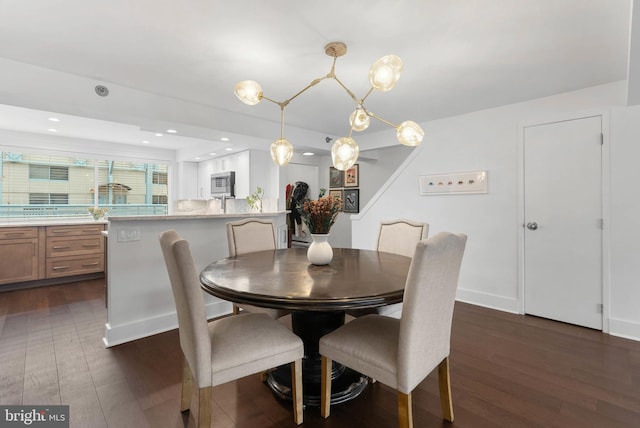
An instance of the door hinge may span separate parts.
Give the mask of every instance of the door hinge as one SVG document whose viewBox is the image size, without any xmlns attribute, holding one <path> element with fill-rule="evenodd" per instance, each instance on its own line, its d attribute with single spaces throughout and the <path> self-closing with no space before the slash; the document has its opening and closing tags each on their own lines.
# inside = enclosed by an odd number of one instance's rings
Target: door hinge
<svg viewBox="0 0 640 428">
<path fill-rule="evenodd" d="M 603 304 L 597 304 L 597 312 L 599 313 L 603 313 Z"/>
<path fill-rule="evenodd" d="M 603 133 L 600 133 L 600 144 L 603 145 L 604 143 L 604 137 Z"/>
<path fill-rule="evenodd" d="M 598 224 L 599 222 L 599 228 L 603 230 L 604 228 L 604 222 L 603 218 L 600 218 Z"/>
</svg>

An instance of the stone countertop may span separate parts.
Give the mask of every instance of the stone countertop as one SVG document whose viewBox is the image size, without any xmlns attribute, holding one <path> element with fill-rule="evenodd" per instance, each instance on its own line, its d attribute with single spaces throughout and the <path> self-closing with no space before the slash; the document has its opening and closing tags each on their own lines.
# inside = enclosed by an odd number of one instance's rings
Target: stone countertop
<svg viewBox="0 0 640 428">
<path fill-rule="evenodd" d="M 187 213 L 183 214 L 165 215 L 130 216 L 112 216 L 108 217 L 109 222 L 128 221 L 149 221 L 172 220 L 212 219 L 221 218 L 236 218 L 259 217 L 272 217 L 276 215 L 285 214 L 289 213 L 289 211 L 279 211 L 277 212 L 271 212 L 259 213 L 255 212 L 216 214 L 191 214 Z"/>
<path fill-rule="evenodd" d="M 76 218 L 18 218 L 8 221 L 4 220 L 0 220 L 0 227 L 18 227 L 41 226 L 58 226 L 96 224 L 106 224 L 109 222 L 105 219 L 99 220 L 95 220 L 90 217 L 80 217 Z"/>
</svg>

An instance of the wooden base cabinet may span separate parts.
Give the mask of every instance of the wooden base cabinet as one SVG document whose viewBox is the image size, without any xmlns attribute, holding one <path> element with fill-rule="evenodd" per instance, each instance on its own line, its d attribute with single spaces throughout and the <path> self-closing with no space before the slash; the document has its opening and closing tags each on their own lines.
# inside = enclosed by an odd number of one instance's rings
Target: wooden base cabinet
<svg viewBox="0 0 640 428">
<path fill-rule="evenodd" d="M 105 268 L 104 256 L 105 252 L 104 240 L 101 233 L 105 228 L 105 224 L 83 224 L 79 225 L 67 225 L 0 228 L 0 285 L 14 283 L 97 273 L 103 272 Z"/>
<path fill-rule="evenodd" d="M 39 227 L 22 227 L 20 228 L 0 228 L 0 284 L 4 284 L 36 280 L 42 276 L 40 274 Z"/>
</svg>

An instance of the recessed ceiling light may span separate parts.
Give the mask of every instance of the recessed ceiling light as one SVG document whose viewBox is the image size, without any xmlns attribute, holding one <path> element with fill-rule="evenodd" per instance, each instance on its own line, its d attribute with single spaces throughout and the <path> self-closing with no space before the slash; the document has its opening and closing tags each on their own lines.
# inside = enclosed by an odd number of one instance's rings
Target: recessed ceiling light
<svg viewBox="0 0 640 428">
<path fill-rule="evenodd" d="M 198 157 L 195 157 L 195 160 L 199 160 L 202 158 Z"/>
<path fill-rule="evenodd" d="M 224 149 L 227 151 L 231 151 L 234 150 L 230 147 Z"/>
<path fill-rule="evenodd" d="M 60 122 L 60 119 L 53 117 L 51 117 L 47 119 L 50 121 L 55 122 Z"/>
<path fill-rule="evenodd" d="M 302 152 L 302 155 L 307 156 L 312 156 L 315 154 L 312 152 Z"/>
<path fill-rule="evenodd" d="M 49 128 L 48 131 L 51 132 L 58 132 L 57 129 L 51 128 Z"/>
<path fill-rule="evenodd" d="M 164 135 L 161 133 L 155 133 L 155 136 L 157 137 L 161 137 Z"/>
<path fill-rule="evenodd" d="M 171 133 L 173 134 L 177 133 L 177 131 L 173 129 L 167 129 L 166 131 L 167 133 Z"/>
<path fill-rule="evenodd" d="M 229 138 L 225 137 L 220 138 L 221 141 L 229 141 Z"/>
<path fill-rule="evenodd" d="M 215 153 L 211 152 L 213 153 L 209 153 L 209 155 L 214 156 L 217 154 Z"/>
<path fill-rule="evenodd" d="M 145 144 L 149 144 L 149 141 L 145 140 L 143 140 L 142 143 Z"/>
</svg>

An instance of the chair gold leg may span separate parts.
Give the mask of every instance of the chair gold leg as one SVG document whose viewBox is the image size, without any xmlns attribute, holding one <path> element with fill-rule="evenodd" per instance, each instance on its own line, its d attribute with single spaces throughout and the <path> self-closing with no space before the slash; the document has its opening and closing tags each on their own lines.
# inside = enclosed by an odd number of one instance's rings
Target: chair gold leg
<svg viewBox="0 0 640 428">
<path fill-rule="evenodd" d="M 321 416 L 324 418 L 328 418 L 330 414 L 331 388 L 331 372 L 332 360 L 322 355 L 321 360 Z"/>
<path fill-rule="evenodd" d="M 449 366 L 449 358 L 447 357 L 438 365 L 439 388 L 443 419 L 452 422 L 454 421 L 453 407 L 451 390 Z"/>
<path fill-rule="evenodd" d="M 398 391 L 398 408 L 399 428 L 413 428 L 412 408 L 412 404 L 411 393 L 407 394 Z"/>
<path fill-rule="evenodd" d="M 190 409 L 190 405 L 192 388 L 192 376 L 190 368 L 187 362 L 186 358 L 183 357 L 183 377 L 181 397 L 181 406 L 180 408 L 181 412 L 187 411 Z"/>
<path fill-rule="evenodd" d="M 198 393 L 199 405 L 199 411 L 197 425 L 200 428 L 209 428 L 210 426 L 212 410 L 212 387 L 205 387 L 199 389 Z"/>
<path fill-rule="evenodd" d="M 297 359 L 291 364 L 292 396 L 294 415 L 294 422 L 298 425 L 303 424 L 303 410 L 302 363 L 302 359 Z"/>
<path fill-rule="evenodd" d="M 233 307 L 233 315 L 237 315 L 239 312 L 239 307 L 234 304 Z"/>
</svg>

